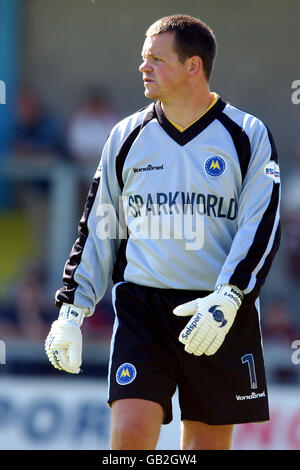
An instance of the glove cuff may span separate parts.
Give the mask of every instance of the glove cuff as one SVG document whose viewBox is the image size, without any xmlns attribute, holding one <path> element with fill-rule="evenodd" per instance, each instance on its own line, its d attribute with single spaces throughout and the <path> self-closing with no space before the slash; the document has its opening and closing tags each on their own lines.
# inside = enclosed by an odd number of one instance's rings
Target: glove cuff
<svg viewBox="0 0 300 470">
<path fill-rule="evenodd" d="M 235 286 L 233 285 L 221 285 L 217 287 L 215 292 L 219 295 L 228 300 L 235 306 L 237 310 L 241 307 L 242 302 L 244 295 L 242 291 Z"/>
<path fill-rule="evenodd" d="M 80 328 L 82 324 L 85 317 L 88 312 L 88 308 L 83 308 L 77 307 L 71 304 L 67 304 L 63 303 L 62 307 L 60 309 L 58 318 L 64 320 L 71 321 L 74 323 L 76 323 Z"/>
</svg>

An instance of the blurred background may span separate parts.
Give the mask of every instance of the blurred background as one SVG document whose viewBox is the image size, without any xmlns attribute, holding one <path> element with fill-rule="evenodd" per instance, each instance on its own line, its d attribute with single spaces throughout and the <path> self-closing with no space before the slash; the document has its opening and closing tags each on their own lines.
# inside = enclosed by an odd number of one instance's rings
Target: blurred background
<svg viewBox="0 0 300 470">
<path fill-rule="evenodd" d="M 256 115 L 268 125 L 276 142 L 282 173 L 282 244 L 261 295 L 261 317 L 267 373 L 270 389 L 271 421 L 260 425 L 241 425 L 236 428 L 234 448 L 273 449 L 300 449 L 300 406 L 299 402 L 300 366 L 300 323 L 299 309 L 300 245 L 300 94 L 295 87 L 300 79 L 299 17 L 300 5 L 297 0 L 259 0 L 247 1 L 187 0 L 184 4 L 178 0 L 143 2 L 135 0 L 0 0 L 0 324 L 0 449 L 108 449 L 109 411 L 106 405 L 106 377 L 113 320 L 110 288 L 92 318 L 84 323 L 83 373 L 75 377 L 59 372 L 50 365 L 44 352 L 44 340 L 57 313 L 54 303 L 54 293 L 61 285 L 63 268 L 77 234 L 77 227 L 90 183 L 97 167 L 103 145 L 112 127 L 117 121 L 147 104 L 138 68 L 146 28 L 161 16 L 178 13 L 189 14 L 200 18 L 212 27 L 218 42 L 218 54 L 210 88 L 233 104 Z M 179 411 L 174 403 L 174 422 L 163 429 L 158 448 L 177 449 Z"/>
</svg>

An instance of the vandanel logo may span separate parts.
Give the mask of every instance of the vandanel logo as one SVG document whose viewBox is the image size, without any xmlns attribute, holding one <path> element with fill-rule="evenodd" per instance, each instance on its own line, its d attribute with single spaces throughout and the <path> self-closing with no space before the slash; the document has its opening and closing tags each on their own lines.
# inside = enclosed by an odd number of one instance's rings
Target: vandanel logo
<svg viewBox="0 0 300 470">
<path fill-rule="evenodd" d="M 137 168 L 133 168 L 134 173 L 147 171 L 162 170 L 163 168 L 163 164 L 158 166 L 153 165 L 149 164 L 148 165 L 147 167 Z"/>
<path fill-rule="evenodd" d="M 126 385 L 130 383 L 135 379 L 137 372 L 135 367 L 130 363 L 123 363 L 118 369 L 116 375 L 116 380 L 119 385 Z"/>
<path fill-rule="evenodd" d="M 225 162 L 223 158 L 219 156 L 211 156 L 206 160 L 204 165 L 206 173 L 214 177 L 222 175 L 224 173 L 226 166 Z"/>
<path fill-rule="evenodd" d="M 236 399 L 237 401 L 244 400 L 250 400 L 254 399 L 265 398 L 266 396 L 266 392 L 264 391 L 260 393 L 253 392 L 249 395 L 236 395 Z"/>
</svg>

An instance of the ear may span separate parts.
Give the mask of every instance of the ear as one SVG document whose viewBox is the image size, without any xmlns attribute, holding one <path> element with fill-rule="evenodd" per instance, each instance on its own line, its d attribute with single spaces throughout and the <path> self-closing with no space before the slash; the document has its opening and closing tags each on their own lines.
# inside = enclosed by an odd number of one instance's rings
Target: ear
<svg viewBox="0 0 300 470">
<path fill-rule="evenodd" d="M 202 69 L 203 68 L 202 59 L 198 56 L 193 56 L 189 58 L 188 57 L 187 63 L 188 69 L 188 73 L 192 76 L 198 75 Z"/>
</svg>

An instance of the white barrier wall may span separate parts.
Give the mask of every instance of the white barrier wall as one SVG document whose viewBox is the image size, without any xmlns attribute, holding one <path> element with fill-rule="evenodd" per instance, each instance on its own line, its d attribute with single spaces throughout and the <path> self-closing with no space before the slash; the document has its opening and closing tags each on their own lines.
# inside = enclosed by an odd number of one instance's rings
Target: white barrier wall
<svg viewBox="0 0 300 470">
<path fill-rule="evenodd" d="M 32 378 L 32 379 L 20 377 L 1 380 L 0 385 L 0 449 L 88 449 L 107 448 L 109 432 L 109 410 L 105 402 L 106 394 L 106 383 L 102 381 L 86 381 L 72 376 L 68 379 Z"/>
<path fill-rule="evenodd" d="M 0 385 L 0 449 L 4 450 L 77 449 L 109 449 L 109 427 L 110 411 L 106 404 L 106 380 L 88 380 L 72 378 L 26 378 L 20 377 L 2 378 Z M 233 449 L 274 450 L 280 449 L 291 450 L 300 449 L 300 409 L 299 390 L 294 387 L 271 387 L 270 392 L 271 418 L 269 422 L 258 424 L 246 424 L 236 426 L 234 436 Z M 163 427 L 157 448 L 167 450 L 179 449 L 179 440 L 180 422 L 176 395 L 174 399 L 174 419 L 172 423 Z"/>
</svg>

